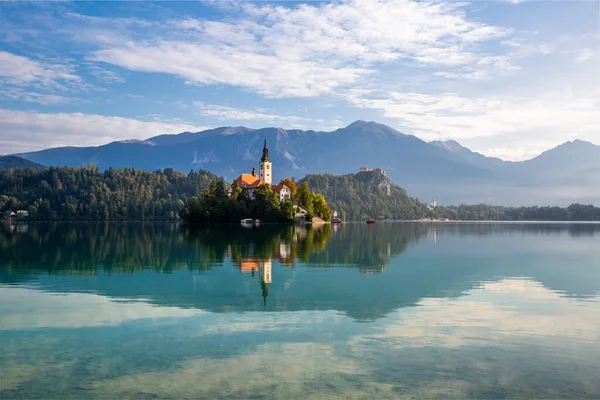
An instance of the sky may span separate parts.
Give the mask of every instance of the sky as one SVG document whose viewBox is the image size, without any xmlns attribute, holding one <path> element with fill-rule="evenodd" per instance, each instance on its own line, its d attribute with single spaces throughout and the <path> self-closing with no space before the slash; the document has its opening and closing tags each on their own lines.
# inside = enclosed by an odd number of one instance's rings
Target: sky
<svg viewBox="0 0 600 400">
<path fill-rule="evenodd" d="M 507 160 L 525 160 L 568 140 L 580 139 L 600 144 L 600 0 L 568 1 L 498 0 L 494 1 L 380 0 L 243 2 L 210 0 L 174 2 L 132 2 L 2 1 L 0 14 L 0 155 L 54 147 L 100 145 L 116 140 L 145 139 L 159 134 L 201 130 L 220 126 L 275 127 L 331 131 L 358 120 L 376 121 L 425 140 L 455 140 L 475 151 Z"/>
</svg>

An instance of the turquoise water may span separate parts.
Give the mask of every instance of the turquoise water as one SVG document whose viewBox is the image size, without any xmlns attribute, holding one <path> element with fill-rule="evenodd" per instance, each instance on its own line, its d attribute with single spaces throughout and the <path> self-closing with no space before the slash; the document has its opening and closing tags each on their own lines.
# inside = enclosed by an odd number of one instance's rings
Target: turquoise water
<svg viewBox="0 0 600 400">
<path fill-rule="evenodd" d="M 187 227 L 165 224 L 74 224 L 3 226 L 0 230 L 0 398 L 290 398 L 600 398 L 600 224 L 377 223 L 374 227 L 359 223 L 313 228 L 274 225 L 255 228 L 233 226 Z"/>
</svg>

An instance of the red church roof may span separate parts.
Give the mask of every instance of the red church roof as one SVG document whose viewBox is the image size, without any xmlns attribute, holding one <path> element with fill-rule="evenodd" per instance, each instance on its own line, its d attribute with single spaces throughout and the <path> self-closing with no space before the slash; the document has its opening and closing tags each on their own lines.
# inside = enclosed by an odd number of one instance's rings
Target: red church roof
<svg viewBox="0 0 600 400">
<path fill-rule="evenodd" d="M 242 174 L 234 181 L 236 182 L 242 186 L 249 186 L 260 180 L 258 176 L 250 174 Z"/>
<path fill-rule="evenodd" d="M 255 189 L 264 184 L 266 184 L 266 182 L 262 180 L 259 179 L 249 185 L 248 186 L 249 189 Z"/>
</svg>

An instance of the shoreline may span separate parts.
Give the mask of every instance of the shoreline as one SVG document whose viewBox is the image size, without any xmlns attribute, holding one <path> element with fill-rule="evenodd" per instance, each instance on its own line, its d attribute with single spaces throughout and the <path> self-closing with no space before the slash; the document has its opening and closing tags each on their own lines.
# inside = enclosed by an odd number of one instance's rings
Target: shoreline
<svg viewBox="0 0 600 400">
<path fill-rule="evenodd" d="M 213 225 L 231 225 L 242 226 L 242 224 L 233 222 L 211 222 L 189 223 L 182 221 L 154 220 L 145 221 L 139 220 L 110 220 L 106 221 L 100 220 L 20 220 L 16 221 L 2 220 L 1 223 L 11 225 L 25 224 L 52 223 L 60 224 L 69 223 L 107 223 L 111 224 L 116 223 L 153 224 L 161 223 L 198 226 Z M 588 220 L 575 220 L 571 221 L 557 220 L 493 220 L 377 220 L 376 223 L 442 223 L 446 224 L 451 223 L 483 223 L 506 224 L 524 224 L 547 223 L 568 224 L 600 224 L 600 221 Z M 318 222 L 307 222 L 296 221 L 292 222 L 262 222 L 256 226 L 267 225 L 324 225 L 326 224 L 333 225 L 330 221 Z M 341 221 L 339 224 L 367 224 L 362 220 Z"/>
</svg>

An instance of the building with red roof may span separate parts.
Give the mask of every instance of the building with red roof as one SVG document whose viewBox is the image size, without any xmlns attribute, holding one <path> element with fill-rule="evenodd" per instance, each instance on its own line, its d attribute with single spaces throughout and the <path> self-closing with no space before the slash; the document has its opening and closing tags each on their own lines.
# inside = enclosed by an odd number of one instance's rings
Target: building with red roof
<svg viewBox="0 0 600 400">
<path fill-rule="evenodd" d="M 255 190 L 260 186 L 264 184 L 270 185 L 271 190 L 277 194 L 280 202 L 291 200 L 291 189 L 283 184 L 272 185 L 272 176 L 273 172 L 272 165 L 268 153 L 267 143 L 265 138 L 262 156 L 259 165 L 260 176 L 256 173 L 256 169 L 254 167 L 251 174 L 243 173 L 234 180 L 234 183 L 236 183 L 243 187 L 247 188 L 249 196 L 252 198 Z M 229 188 L 227 193 L 231 195 L 233 189 Z"/>
</svg>

